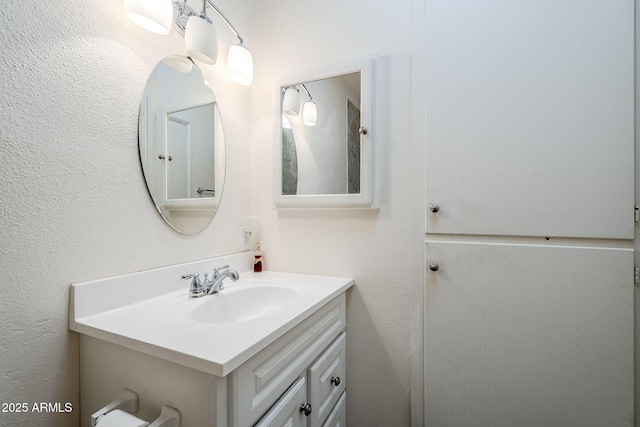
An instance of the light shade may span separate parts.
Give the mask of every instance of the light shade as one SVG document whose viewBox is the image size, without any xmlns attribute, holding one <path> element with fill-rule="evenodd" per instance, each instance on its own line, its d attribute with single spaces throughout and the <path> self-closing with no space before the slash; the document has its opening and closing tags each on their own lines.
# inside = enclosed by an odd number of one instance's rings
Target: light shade
<svg viewBox="0 0 640 427">
<path fill-rule="evenodd" d="M 172 0 L 123 0 L 125 12 L 130 20 L 143 28 L 156 34 L 165 35 L 169 34 L 173 21 L 173 7 Z"/>
<path fill-rule="evenodd" d="M 236 83 L 245 86 L 250 86 L 253 79 L 253 61 L 251 53 L 244 45 L 238 44 L 230 47 L 228 54 L 227 65 L 230 79 Z"/>
<path fill-rule="evenodd" d="M 192 16 L 188 19 L 185 31 L 185 43 L 189 56 L 196 60 L 210 65 L 216 63 L 218 52 L 218 40 L 216 31 L 213 25 L 203 18 L 199 16 Z"/>
<path fill-rule="evenodd" d="M 317 122 L 317 107 L 314 101 L 310 100 L 304 103 L 303 110 L 303 121 L 304 125 L 309 126 L 315 126 Z"/>
<path fill-rule="evenodd" d="M 292 86 L 286 89 L 284 96 L 283 103 L 283 109 L 284 113 L 293 116 L 298 116 L 300 108 L 300 97 L 298 89 Z"/>
</svg>

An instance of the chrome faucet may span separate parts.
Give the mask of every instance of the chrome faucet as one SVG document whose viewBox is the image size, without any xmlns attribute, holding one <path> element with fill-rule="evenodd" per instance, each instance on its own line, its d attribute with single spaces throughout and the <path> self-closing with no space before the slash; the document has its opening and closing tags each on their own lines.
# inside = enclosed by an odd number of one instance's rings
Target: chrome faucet
<svg viewBox="0 0 640 427">
<path fill-rule="evenodd" d="M 181 277 L 183 280 L 192 279 L 189 291 L 189 298 L 198 298 L 207 295 L 211 295 L 217 293 L 223 289 L 223 282 L 225 278 L 229 278 L 234 282 L 239 279 L 239 274 L 234 270 L 229 267 L 229 265 L 224 265 L 226 266 L 214 269 L 211 280 L 208 279 L 208 273 L 204 273 L 204 280 L 202 283 L 198 273 L 188 274 Z"/>
<path fill-rule="evenodd" d="M 214 269 L 213 274 L 211 281 L 205 280 L 203 287 L 204 291 L 209 295 L 215 294 L 216 293 L 223 289 L 223 282 L 225 278 L 229 278 L 234 282 L 239 279 L 239 274 L 234 270 L 229 267 L 229 264 L 219 268 Z"/>
</svg>

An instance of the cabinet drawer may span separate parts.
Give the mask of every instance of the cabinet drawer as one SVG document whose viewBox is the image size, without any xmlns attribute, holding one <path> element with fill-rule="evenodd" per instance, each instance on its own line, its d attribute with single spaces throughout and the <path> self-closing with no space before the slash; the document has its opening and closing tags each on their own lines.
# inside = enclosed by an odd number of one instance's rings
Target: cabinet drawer
<svg viewBox="0 0 640 427">
<path fill-rule="evenodd" d="M 337 403 L 330 414 L 325 422 L 322 427 L 346 427 L 346 392 L 343 392 Z"/>
<path fill-rule="evenodd" d="M 309 369 L 308 376 L 310 394 L 309 399 L 312 403 L 313 407 L 313 411 L 310 416 L 310 427 L 320 427 L 322 423 L 327 417 L 344 391 L 346 386 L 346 334 L 344 331 L 316 361 Z"/>
<path fill-rule="evenodd" d="M 230 386 L 229 390 L 230 402 L 230 426 L 240 427 L 253 425 L 262 417 L 299 376 L 304 376 L 307 369 L 345 328 L 346 323 L 345 308 L 345 295 L 343 294 L 333 300 L 243 364 L 230 375 Z"/>
<path fill-rule="evenodd" d="M 307 385 L 304 377 L 300 377 L 276 403 L 254 427 L 306 427 L 307 423 L 306 417 L 300 409 L 301 404 L 307 403 Z"/>
</svg>

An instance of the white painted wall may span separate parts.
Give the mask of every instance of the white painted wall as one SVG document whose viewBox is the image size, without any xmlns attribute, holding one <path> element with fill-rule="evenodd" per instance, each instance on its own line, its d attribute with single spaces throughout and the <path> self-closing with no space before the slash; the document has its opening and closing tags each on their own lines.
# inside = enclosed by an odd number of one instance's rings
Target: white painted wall
<svg viewBox="0 0 640 427">
<path fill-rule="evenodd" d="M 142 176 L 137 149 L 137 119 L 139 103 L 148 75 L 160 59 L 169 54 L 184 53 L 183 39 L 175 33 L 165 37 L 153 35 L 135 26 L 126 18 L 120 0 L 89 2 L 77 0 L 50 3 L 7 0 L 0 10 L 0 47 L 3 59 L 0 63 L 0 185 L 2 189 L 0 219 L 0 402 L 71 402 L 72 413 L 0 413 L 0 426 L 40 425 L 65 427 L 78 425 L 78 337 L 67 329 L 69 283 L 236 252 L 240 250 L 238 233 L 241 217 L 251 214 L 251 201 L 250 146 L 250 90 L 231 83 L 226 76 L 226 53 L 222 54 L 216 66 L 202 66 L 220 102 L 227 143 L 227 177 L 223 202 L 212 225 L 196 236 L 181 236 L 165 224 L 151 203 Z M 216 2 L 250 41 L 250 3 L 221 0 Z M 221 44 L 228 45 L 234 37 L 219 30 Z"/>
<path fill-rule="evenodd" d="M 253 1 L 253 24 L 254 38 L 250 46 L 255 53 L 256 75 L 252 93 L 254 214 L 262 220 L 261 240 L 267 269 L 355 277 L 356 286 L 348 295 L 347 318 L 348 426 L 404 426 L 409 424 L 410 349 L 410 257 L 411 213 L 410 78 L 410 1 L 386 2 L 368 2 L 363 0 L 308 2 L 288 0 L 269 2 Z M 272 198 L 273 125 L 276 120 L 272 107 L 272 80 L 287 74 L 376 53 L 381 54 L 378 66 L 378 87 L 375 119 L 376 141 L 381 147 L 377 169 L 379 211 L 354 210 L 274 210 Z"/>
</svg>

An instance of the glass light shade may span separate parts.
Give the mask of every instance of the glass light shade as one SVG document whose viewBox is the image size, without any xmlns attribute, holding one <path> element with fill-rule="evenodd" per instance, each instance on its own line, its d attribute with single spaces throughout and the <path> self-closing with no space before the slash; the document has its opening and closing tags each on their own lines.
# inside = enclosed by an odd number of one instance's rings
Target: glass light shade
<svg viewBox="0 0 640 427">
<path fill-rule="evenodd" d="M 252 56 L 249 50 L 241 44 L 230 46 L 228 56 L 227 65 L 230 79 L 236 83 L 245 86 L 250 86 L 253 79 L 253 61 Z"/>
<path fill-rule="evenodd" d="M 190 73 L 192 70 L 194 64 L 190 59 L 184 56 L 180 55 L 170 55 L 162 60 L 163 62 L 174 70 L 183 73 Z"/>
<path fill-rule="evenodd" d="M 300 108 L 300 97 L 298 89 L 294 87 L 289 87 L 285 92 L 283 102 L 283 109 L 284 113 L 293 116 L 298 116 Z"/>
<path fill-rule="evenodd" d="M 125 12 L 130 20 L 143 28 L 156 34 L 165 35 L 169 34 L 173 21 L 173 7 L 172 0 L 123 0 Z"/>
<path fill-rule="evenodd" d="M 209 65 L 216 63 L 218 52 L 218 40 L 216 31 L 214 26 L 199 16 L 190 16 L 187 22 L 185 33 L 185 44 L 189 55 L 194 59 Z"/>
<path fill-rule="evenodd" d="M 317 122 L 317 107 L 315 103 L 311 99 L 304 104 L 303 109 L 303 121 L 304 125 L 309 126 L 315 126 Z"/>
</svg>

